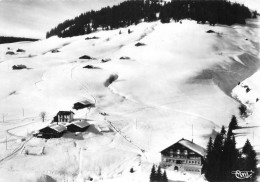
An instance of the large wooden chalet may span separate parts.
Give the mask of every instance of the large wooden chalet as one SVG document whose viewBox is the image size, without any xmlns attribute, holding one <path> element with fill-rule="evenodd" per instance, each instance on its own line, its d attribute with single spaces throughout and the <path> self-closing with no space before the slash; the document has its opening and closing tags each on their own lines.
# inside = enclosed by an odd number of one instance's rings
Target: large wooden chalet
<svg viewBox="0 0 260 182">
<path fill-rule="evenodd" d="M 196 173 L 201 173 L 202 169 L 202 166 L 204 162 L 204 158 L 206 154 L 206 150 L 200 146 L 196 144 L 191 141 L 185 139 L 181 139 L 181 140 L 161 151 L 161 167 L 166 168 L 174 170 L 191 172 Z"/>
<path fill-rule="evenodd" d="M 74 117 L 74 112 L 70 111 L 59 111 L 55 117 L 54 118 L 54 122 L 72 122 Z"/>
<path fill-rule="evenodd" d="M 55 124 L 52 124 L 46 127 L 39 130 L 39 133 L 37 133 L 37 137 L 48 138 L 58 138 L 62 136 L 66 131 L 67 128 L 63 125 L 54 123 Z"/>
</svg>

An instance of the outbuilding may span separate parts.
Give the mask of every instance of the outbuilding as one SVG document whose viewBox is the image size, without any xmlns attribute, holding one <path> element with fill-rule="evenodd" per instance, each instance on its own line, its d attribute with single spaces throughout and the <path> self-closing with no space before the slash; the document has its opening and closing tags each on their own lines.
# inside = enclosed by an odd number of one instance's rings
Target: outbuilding
<svg viewBox="0 0 260 182">
<path fill-rule="evenodd" d="M 67 128 L 63 125 L 62 124 L 58 124 L 54 123 L 55 124 L 52 124 L 39 130 L 39 133 L 35 136 L 39 137 L 44 138 L 58 138 L 60 137 L 66 132 Z"/>
<path fill-rule="evenodd" d="M 86 100 L 82 100 L 84 101 L 80 101 L 76 103 L 73 105 L 73 109 L 79 110 L 80 109 L 87 108 L 85 107 L 90 108 L 95 107 L 95 104 L 90 101 Z"/>
<path fill-rule="evenodd" d="M 74 121 L 68 124 L 67 126 L 67 130 L 71 132 L 83 132 L 87 130 L 87 129 L 90 125 L 87 121 L 83 120 L 76 120 L 78 121 Z"/>
</svg>

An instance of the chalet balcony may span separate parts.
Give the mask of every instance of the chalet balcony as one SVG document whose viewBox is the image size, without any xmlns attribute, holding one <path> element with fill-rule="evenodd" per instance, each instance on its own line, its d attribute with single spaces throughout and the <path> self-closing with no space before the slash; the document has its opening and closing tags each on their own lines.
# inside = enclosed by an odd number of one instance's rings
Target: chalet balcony
<svg viewBox="0 0 260 182">
<path fill-rule="evenodd" d="M 170 157 L 162 156 L 162 163 L 164 163 L 168 165 L 173 164 L 182 164 L 197 165 L 202 165 L 202 163 L 200 159 L 193 159 L 174 157 Z"/>
<path fill-rule="evenodd" d="M 197 156 L 187 155 L 183 155 L 179 154 L 181 155 L 174 154 L 173 155 L 167 156 L 163 155 L 162 158 L 166 158 L 177 159 L 188 159 L 197 160 L 201 161 L 201 157 Z"/>
</svg>

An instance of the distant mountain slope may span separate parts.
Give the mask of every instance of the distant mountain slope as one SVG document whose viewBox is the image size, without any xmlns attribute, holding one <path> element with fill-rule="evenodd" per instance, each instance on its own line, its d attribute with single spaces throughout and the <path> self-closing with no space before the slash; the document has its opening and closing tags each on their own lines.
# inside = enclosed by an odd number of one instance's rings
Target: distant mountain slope
<svg viewBox="0 0 260 182">
<path fill-rule="evenodd" d="M 207 21 L 210 25 L 221 24 L 230 25 L 238 23 L 241 24 L 245 24 L 245 19 L 249 18 L 256 17 L 256 11 L 252 15 L 248 8 L 243 5 L 226 1 L 174 1 L 168 2 L 147 0 L 141 1 L 132 0 L 123 2 L 116 6 L 103 8 L 98 11 L 92 11 L 84 13 L 73 19 L 65 21 L 49 31 L 46 35 L 47 38 L 56 35 L 60 37 L 69 37 L 88 34 L 99 29 L 106 30 L 110 30 L 135 24 L 137 24 L 143 21 L 149 22 L 159 20 L 164 23 L 168 23 L 172 19 L 177 22 L 183 19 L 190 19 L 195 20 L 199 23 L 205 24 Z"/>
<path fill-rule="evenodd" d="M 0 36 L 0 44 L 9 43 L 17 42 L 26 41 L 37 41 L 38 39 L 27 38 L 21 37 L 12 37 Z"/>
</svg>

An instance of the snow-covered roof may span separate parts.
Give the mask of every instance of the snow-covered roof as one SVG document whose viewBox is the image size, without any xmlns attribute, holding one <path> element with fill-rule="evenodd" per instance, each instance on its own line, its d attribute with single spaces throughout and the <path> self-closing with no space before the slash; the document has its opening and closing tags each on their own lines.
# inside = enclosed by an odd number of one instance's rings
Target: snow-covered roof
<svg viewBox="0 0 260 182">
<path fill-rule="evenodd" d="M 86 105 L 95 104 L 89 100 L 82 100 L 77 103 L 80 103 L 84 105 Z"/>
<path fill-rule="evenodd" d="M 189 149 L 202 156 L 205 156 L 206 154 L 206 150 L 202 147 L 196 144 L 191 141 L 184 139 L 182 139 L 180 140 L 174 144 L 168 147 L 162 151 L 160 152 L 162 152 L 168 149 L 174 145 L 178 143 Z"/>
<path fill-rule="evenodd" d="M 81 128 L 84 128 L 90 125 L 87 121 L 83 120 L 79 120 L 75 121 L 67 125 L 73 124 Z"/>
<path fill-rule="evenodd" d="M 56 124 L 52 124 L 47 127 L 49 127 L 54 130 L 58 132 L 62 132 L 66 130 L 66 127 L 64 125 L 58 124 L 54 123 Z"/>
<path fill-rule="evenodd" d="M 201 155 L 201 156 L 205 156 L 206 154 L 206 150 L 202 147 L 190 141 L 185 139 L 181 139 L 181 140 L 176 143 L 178 143 L 190 149 L 191 150 L 192 150 L 197 153 Z"/>
<path fill-rule="evenodd" d="M 70 115 L 71 113 L 74 114 L 74 112 L 70 111 L 60 111 L 56 114 L 59 115 Z"/>
</svg>

